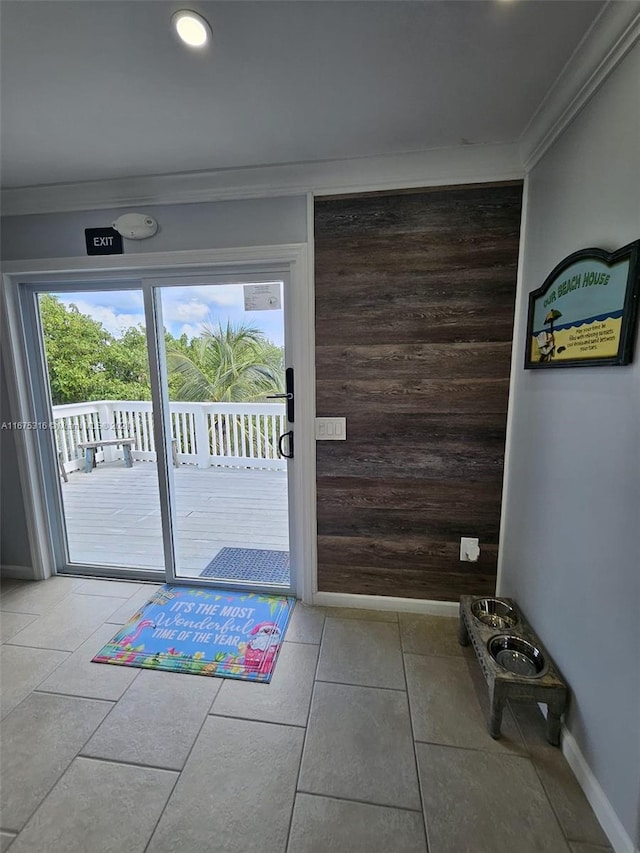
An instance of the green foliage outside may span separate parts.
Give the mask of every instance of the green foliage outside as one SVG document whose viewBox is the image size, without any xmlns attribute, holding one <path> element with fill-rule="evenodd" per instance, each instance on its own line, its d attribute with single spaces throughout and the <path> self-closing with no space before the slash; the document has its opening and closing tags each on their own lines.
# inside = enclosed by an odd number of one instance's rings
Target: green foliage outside
<svg viewBox="0 0 640 853">
<path fill-rule="evenodd" d="M 108 399 L 119 400 L 151 400 L 145 332 L 142 327 L 129 327 L 117 338 L 107 331 L 101 323 L 82 313 L 73 305 L 65 306 L 56 296 L 45 294 L 40 297 L 40 309 L 53 405 Z M 176 339 L 165 330 L 169 392 L 171 401 L 257 401 L 283 388 L 284 356 L 282 349 L 266 339 L 259 329 L 244 325 L 204 326 L 200 336 L 188 340 L 185 334 Z"/>
<path fill-rule="evenodd" d="M 209 324 L 204 326 L 201 334 L 187 343 L 181 341 L 180 346 L 168 345 L 167 350 L 167 360 L 171 386 L 171 398 L 183 401 L 223 401 L 227 402 L 254 401 L 281 388 L 284 374 L 284 355 L 283 350 L 265 339 L 261 331 L 251 326 L 213 325 Z"/>
</svg>

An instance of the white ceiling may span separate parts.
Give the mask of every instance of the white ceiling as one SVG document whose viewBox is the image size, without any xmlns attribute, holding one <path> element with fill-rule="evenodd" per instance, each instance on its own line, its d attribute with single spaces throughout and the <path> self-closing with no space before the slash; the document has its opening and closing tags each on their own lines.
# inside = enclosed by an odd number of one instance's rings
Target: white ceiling
<svg viewBox="0 0 640 853">
<path fill-rule="evenodd" d="M 1 0 L 2 74 L 1 108 L 2 184 L 13 187 L 357 157 L 483 143 L 516 142 L 603 5 L 599 0 L 459 0 L 368 2 L 298 0 L 245 2 L 165 2 L 161 0 Z M 171 12 L 182 7 L 198 9 L 210 21 L 214 34 L 212 50 L 198 56 L 180 46 L 169 31 Z"/>
</svg>

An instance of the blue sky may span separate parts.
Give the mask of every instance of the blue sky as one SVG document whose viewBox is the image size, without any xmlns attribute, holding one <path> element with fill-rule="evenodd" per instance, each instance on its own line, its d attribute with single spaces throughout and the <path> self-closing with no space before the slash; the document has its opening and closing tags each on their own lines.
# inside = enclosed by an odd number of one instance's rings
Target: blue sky
<svg viewBox="0 0 640 853">
<path fill-rule="evenodd" d="M 164 325 L 174 337 L 186 333 L 189 338 L 198 335 L 203 323 L 212 322 L 216 325 L 221 321 L 224 326 L 229 319 L 233 324 L 244 323 L 260 328 L 268 339 L 280 346 L 284 344 L 284 321 L 283 310 L 244 311 L 244 284 L 221 285 L 199 285 L 162 288 L 160 292 Z M 141 291 L 88 291 L 56 294 L 65 305 L 75 304 L 81 312 L 102 323 L 107 330 L 116 336 L 124 329 L 144 323 L 143 297 Z"/>
</svg>

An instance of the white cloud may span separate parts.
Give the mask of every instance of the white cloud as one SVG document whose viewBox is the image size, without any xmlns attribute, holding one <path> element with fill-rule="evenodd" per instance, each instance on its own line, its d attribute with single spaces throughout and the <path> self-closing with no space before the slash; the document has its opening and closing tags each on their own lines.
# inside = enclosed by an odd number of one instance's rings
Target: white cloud
<svg viewBox="0 0 640 853">
<path fill-rule="evenodd" d="M 83 293 L 82 295 L 88 304 L 95 302 L 99 304 L 109 304 L 115 307 L 116 311 L 143 311 L 144 303 L 142 292 L 138 290 L 119 290 L 115 291 L 98 291 Z"/>
<path fill-rule="evenodd" d="M 192 338 L 198 336 L 202 328 L 200 324 L 196 325 L 187 323 L 182 325 L 179 329 L 177 333 L 177 338 L 184 334 L 186 334 L 188 338 Z"/>
<path fill-rule="evenodd" d="M 163 291 L 163 305 L 167 305 L 171 302 L 178 302 L 185 299 L 191 300 L 195 297 L 208 305 L 211 311 L 218 307 L 233 307 L 244 308 L 244 283 L 235 283 L 233 284 L 207 285 L 186 285 L 182 287 L 170 288 Z M 258 282 L 262 283 L 277 283 L 275 282 Z"/>
<path fill-rule="evenodd" d="M 190 322 L 199 320 L 203 320 L 209 316 L 211 310 L 209 305 L 203 302 L 193 299 L 187 302 L 163 303 L 163 317 L 165 321 L 174 322 Z"/>
<path fill-rule="evenodd" d="M 190 294 L 194 294 L 207 302 L 209 306 L 217 306 L 224 307 L 236 305 L 240 306 L 243 305 L 243 292 L 242 285 L 232 284 L 234 285 L 198 285 L 190 286 L 184 289 Z"/>
<path fill-rule="evenodd" d="M 144 325 L 145 319 L 143 313 L 119 313 L 114 308 L 102 305 L 93 305 L 83 300 L 79 300 L 70 296 L 63 299 L 62 300 L 65 305 L 75 304 L 80 313 L 88 315 L 98 322 L 100 322 L 109 332 L 115 336 L 119 336 L 122 331 L 132 326 Z"/>
</svg>

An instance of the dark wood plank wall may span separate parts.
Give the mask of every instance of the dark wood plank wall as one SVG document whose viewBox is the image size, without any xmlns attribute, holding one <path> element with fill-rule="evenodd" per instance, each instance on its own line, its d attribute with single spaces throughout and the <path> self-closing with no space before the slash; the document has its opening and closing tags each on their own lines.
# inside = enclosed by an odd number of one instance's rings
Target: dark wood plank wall
<svg viewBox="0 0 640 853">
<path fill-rule="evenodd" d="M 326 591 L 451 600 L 464 593 L 494 592 L 497 554 L 522 189 L 517 183 L 317 199 L 315 207 L 315 258 L 317 415 L 347 417 L 347 442 L 317 442 L 318 589 Z M 459 562 L 460 536 L 479 536 L 482 555 L 477 563 Z"/>
</svg>

